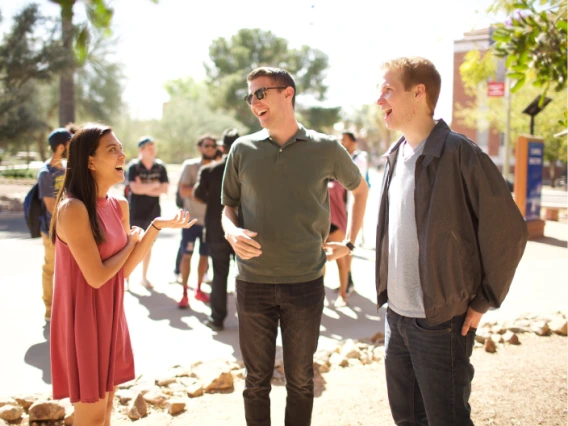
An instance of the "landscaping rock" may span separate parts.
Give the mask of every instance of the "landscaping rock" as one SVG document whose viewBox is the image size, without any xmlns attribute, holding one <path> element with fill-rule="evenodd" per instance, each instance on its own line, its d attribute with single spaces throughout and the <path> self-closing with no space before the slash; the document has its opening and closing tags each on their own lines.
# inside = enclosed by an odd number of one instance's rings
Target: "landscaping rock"
<svg viewBox="0 0 568 426">
<path fill-rule="evenodd" d="M 202 383 L 199 380 L 191 378 L 193 379 L 188 379 L 187 382 L 184 382 L 186 389 L 187 395 L 191 398 L 199 397 L 203 395 L 204 392 Z"/>
<path fill-rule="evenodd" d="M 550 329 L 546 321 L 537 321 L 533 323 L 532 323 L 530 327 L 532 331 L 536 334 L 540 336 L 545 336 L 549 334 L 550 333 Z"/>
<path fill-rule="evenodd" d="M 207 393 L 212 393 L 233 388 L 233 377 L 229 366 L 225 363 L 212 362 L 211 364 L 202 364 L 195 372 L 203 384 L 203 390 Z"/>
<path fill-rule="evenodd" d="M 171 399 L 167 404 L 167 409 L 169 414 L 173 416 L 185 411 L 186 406 L 186 402 L 180 399 Z"/>
<path fill-rule="evenodd" d="M 6 405 L 18 406 L 19 405 L 16 399 L 7 397 L 9 398 L 0 398 L 0 408 Z"/>
<path fill-rule="evenodd" d="M 35 396 L 27 394 L 22 394 L 20 395 L 19 395 L 14 398 L 21 407 L 26 411 L 30 410 L 29 409 L 36 400 L 37 399 Z"/>
<path fill-rule="evenodd" d="M 176 376 L 172 376 L 168 377 L 159 378 L 156 380 L 156 384 L 161 387 L 167 386 L 172 383 L 175 383 L 176 381 Z"/>
<path fill-rule="evenodd" d="M 517 334 L 514 333 L 510 331 L 507 331 L 503 336 L 504 343 L 505 342 L 514 345 L 519 345 L 520 343 L 520 341 L 517 335 Z"/>
<path fill-rule="evenodd" d="M 131 401 L 128 407 L 127 414 L 130 419 L 134 420 L 138 420 L 146 416 L 148 412 L 148 408 L 146 402 L 143 397 L 142 393 L 138 393 L 135 399 Z"/>
<path fill-rule="evenodd" d="M 347 359 L 359 359 L 361 355 L 360 350 L 356 345 L 354 341 L 350 339 L 348 339 L 345 343 L 341 349 L 340 354 L 341 357 Z"/>
<path fill-rule="evenodd" d="M 164 408 L 166 403 L 168 399 L 167 395 L 164 394 L 159 387 L 154 387 L 143 395 L 144 400 L 149 403 L 160 408 Z"/>
<path fill-rule="evenodd" d="M 331 366 L 333 366 L 346 367 L 348 364 L 348 360 L 343 357 L 339 354 L 334 352 L 330 357 L 329 361 Z"/>
<path fill-rule="evenodd" d="M 191 369 L 177 365 L 173 367 L 168 370 L 168 375 L 175 377 L 191 377 Z"/>
<path fill-rule="evenodd" d="M 567 336 L 568 327 L 568 323 L 565 318 L 559 317 L 561 318 L 556 317 L 558 318 L 553 319 L 548 325 L 551 331 L 556 334 L 563 336 Z"/>
<path fill-rule="evenodd" d="M 496 344 L 503 343 L 504 343 L 504 339 L 502 335 L 498 334 L 492 334 L 490 337 L 490 339 L 494 341 Z"/>
<path fill-rule="evenodd" d="M 120 389 L 115 392 L 115 397 L 118 398 L 121 405 L 128 405 L 129 402 L 135 398 L 136 394 L 135 392 L 130 389 Z"/>
<path fill-rule="evenodd" d="M 489 338 L 485 340 L 484 348 L 486 352 L 493 353 L 495 353 L 497 350 L 497 346 L 493 339 Z"/>
<path fill-rule="evenodd" d="M 243 368 L 244 369 L 232 370 L 231 371 L 232 376 L 233 374 L 233 379 L 244 379 L 245 377 L 246 370 Z"/>
<path fill-rule="evenodd" d="M 22 417 L 24 411 L 14 400 L 14 404 L 6 404 L 0 407 L 0 419 L 10 422 L 16 421 Z"/>
<path fill-rule="evenodd" d="M 65 416 L 65 407 L 58 403 L 54 401 L 38 400 L 29 408 L 29 421 L 48 421 L 63 420 Z"/>
<path fill-rule="evenodd" d="M 370 340 L 374 345 L 383 344 L 384 344 L 384 340 L 385 336 L 384 333 L 380 332 L 379 332 L 372 336 Z"/>
<path fill-rule="evenodd" d="M 385 352 L 384 347 L 375 347 L 372 351 L 374 361 L 382 361 L 384 358 L 384 354 Z"/>
</svg>

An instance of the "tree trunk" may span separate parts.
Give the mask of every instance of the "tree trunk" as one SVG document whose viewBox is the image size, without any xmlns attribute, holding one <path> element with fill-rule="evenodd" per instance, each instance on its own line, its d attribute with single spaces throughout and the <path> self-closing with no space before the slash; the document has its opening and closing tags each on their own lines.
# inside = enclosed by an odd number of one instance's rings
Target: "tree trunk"
<svg viewBox="0 0 568 426">
<path fill-rule="evenodd" d="M 46 151 L 46 144 L 47 136 L 45 132 L 41 132 L 40 131 L 39 136 L 36 140 L 37 140 L 38 147 L 38 151 L 40 155 L 41 160 L 45 162 L 47 160 Z"/>
<path fill-rule="evenodd" d="M 552 188 L 555 188 L 556 172 L 556 163 L 557 159 L 554 159 L 551 163 L 549 168 L 549 172 L 550 182 Z"/>
<path fill-rule="evenodd" d="M 62 128 L 70 123 L 75 123 L 75 98 L 74 75 L 75 67 L 72 65 L 64 70 L 60 78 L 60 91 L 59 114 L 59 123 Z M 73 14 L 72 12 L 73 4 L 72 0 L 61 4 L 62 39 L 65 50 L 70 60 L 71 65 L 75 63 L 72 45 L 74 28 L 72 22 Z"/>
</svg>

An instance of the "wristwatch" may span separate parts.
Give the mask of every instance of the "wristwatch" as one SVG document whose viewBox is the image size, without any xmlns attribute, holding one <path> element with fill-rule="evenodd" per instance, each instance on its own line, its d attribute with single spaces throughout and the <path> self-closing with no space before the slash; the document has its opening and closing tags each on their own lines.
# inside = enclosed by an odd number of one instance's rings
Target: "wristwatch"
<svg viewBox="0 0 568 426">
<path fill-rule="evenodd" d="M 355 246 L 349 241 L 347 241 L 344 243 L 346 247 L 350 250 L 350 254 L 352 254 L 355 249 Z"/>
</svg>

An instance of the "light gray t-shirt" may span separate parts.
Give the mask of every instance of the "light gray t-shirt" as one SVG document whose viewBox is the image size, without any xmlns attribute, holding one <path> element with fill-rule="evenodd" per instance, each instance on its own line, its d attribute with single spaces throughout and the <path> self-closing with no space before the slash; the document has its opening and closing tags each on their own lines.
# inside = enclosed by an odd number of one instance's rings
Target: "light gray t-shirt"
<svg viewBox="0 0 568 426">
<path fill-rule="evenodd" d="M 415 183 L 415 168 L 417 160 L 424 148 L 424 141 L 413 151 L 405 140 L 400 146 L 389 189 L 389 220 L 388 229 L 389 241 L 388 274 L 387 286 L 389 307 L 400 315 L 415 318 L 426 318 L 419 273 L 419 246 L 416 226 L 414 197 Z"/>
<path fill-rule="evenodd" d="M 201 158 L 193 158 L 195 159 L 186 160 L 182 165 L 182 169 L 179 182 L 186 185 L 194 186 L 197 181 L 199 171 L 203 164 Z M 203 226 L 205 222 L 206 204 L 199 201 L 192 197 L 184 198 L 184 209 L 190 212 L 191 219 L 197 219 L 197 224 Z"/>
</svg>

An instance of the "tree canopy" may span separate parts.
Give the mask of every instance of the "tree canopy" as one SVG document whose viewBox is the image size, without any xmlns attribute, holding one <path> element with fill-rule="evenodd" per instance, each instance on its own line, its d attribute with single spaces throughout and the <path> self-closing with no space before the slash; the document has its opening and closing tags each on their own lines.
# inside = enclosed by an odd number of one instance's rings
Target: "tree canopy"
<svg viewBox="0 0 568 426">
<path fill-rule="evenodd" d="M 567 31 L 568 27 L 567 18 L 567 0 L 497 0 L 488 12 L 506 12 L 510 17 L 505 23 L 495 24 L 495 30 L 492 36 L 495 41 L 494 50 L 496 56 L 506 58 L 506 64 L 509 71 L 508 75 L 514 82 L 511 89 L 513 93 L 520 89 L 527 81 L 531 81 L 533 85 L 543 89 L 543 97 L 551 87 L 558 92 L 566 88 L 567 70 Z"/>
<path fill-rule="evenodd" d="M 221 108 L 234 112 L 236 118 L 252 130 L 258 128 L 258 122 L 252 114 L 243 99 L 247 92 L 246 78 L 249 72 L 260 66 L 271 66 L 283 68 L 290 72 L 294 77 L 296 83 L 298 96 L 310 95 L 319 100 L 324 100 L 327 87 L 323 82 L 329 64 L 327 54 L 307 46 L 302 46 L 298 49 L 290 48 L 286 40 L 275 35 L 271 32 L 258 29 L 242 29 L 229 39 L 219 38 L 213 41 L 209 49 L 210 63 L 204 64 L 206 70 L 207 80 L 210 90 L 211 101 L 214 108 Z"/>
<path fill-rule="evenodd" d="M 44 115 L 40 113 L 41 105 L 39 85 L 48 81 L 56 76 L 59 71 L 67 65 L 63 55 L 61 43 L 54 34 L 55 28 L 52 22 L 40 14 L 37 5 L 32 4 L 27 6 L 14 16 L 12 27 L 4 37 L 0 44 L 0 144 L 4 147 L 22 142 L 28 147 L 35 133 L 46 130 L 48 126 Z"/>
</svg>

